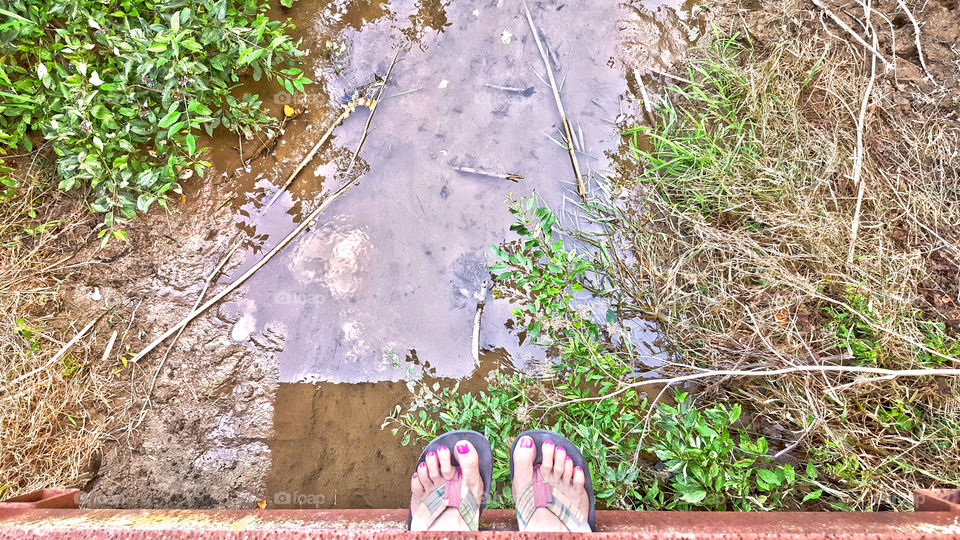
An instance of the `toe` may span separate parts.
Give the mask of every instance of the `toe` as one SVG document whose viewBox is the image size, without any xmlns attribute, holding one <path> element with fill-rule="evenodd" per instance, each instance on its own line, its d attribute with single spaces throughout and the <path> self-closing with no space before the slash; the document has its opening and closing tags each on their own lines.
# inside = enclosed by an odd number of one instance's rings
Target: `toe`
<svg viewBox="0 0 960 540">
<path fill-rule="evenodd" d="M 424 488 L 428 488 L 431 484 L 426 462 L 421 462 L 418 467 L 417 471 L 417 475 L 418 479 L 424 487 Z"/>
<path fill-rule="evenodd" d="M 581 466 L 575 466 L 573 474 L 573 486 L 576 488 L 581 488 L 585 486 L 585 481 L 586 477 L 584 471 Z"/>
<path fill-rule="evenodd" d="M 568 454 L 565 458 L 565 464 L 564 462 L 563 472 L 561 476 L 561 481 L 565 483 L 571 483 L 573 479 L 574 467 L 573 460 Z"/>
<path fill-rule="evenodd" d="M 542 458 L 541 469 L 544 474 L 552 472 L 555 449 L 555 445 L 552 441 L 548 440 L 542 444 L 541 451 Z"/>
<path fill-rule="evenodd" d="M 439 462 L 435 451 L 429 451 L 425 458 L 426 467 L 430 478 L 433 481 L 438 481 L 441 477 L 439 467 Z"/>
<path fill-rule="evenodd" d="M 513 453 L 513 486 L 521 490 L 525 488 L 527 484 L 532 483 L 533 471 L 533 467 L 537 452 L 534 440 L 529 436 L 523 436 L 516 444 Z"/>
<path fill-rule="evenodd" d="M 554 451 L 553 464 L 553 470 L 556 475 L 560 477 L 563 473 L 565 468 L 565 463 L 567 456 L 565 448 L 561 446 L 557 446 Z"/>
<path fill-rule="evenodd" d="M 411 492 L 414 497 L 421 496 L 425 490 L 419 479 L 418 475 L 415 471 L 411 477 Z"/>
<path fill-rule="evenodd" d="M 439 467 L 440 473 L 445 480 L 449 480 L 453 478 L 455 470 L 451 462 L 451 456 L 449 448 L 445 446 L 440 446 L 437 451 L 437 455 L 439 463 Z"/>
<path fill-rule="evenodd" d="M 481 495 L 484 487 L 479 467 L 479 454 L 474 446 L 469 441 L 463 440 L 459 440 L 455 446 L 457 460 L 461 469 L 465 483 L 470 486 L 475 490 L 479 489 Z"/>
</svg>

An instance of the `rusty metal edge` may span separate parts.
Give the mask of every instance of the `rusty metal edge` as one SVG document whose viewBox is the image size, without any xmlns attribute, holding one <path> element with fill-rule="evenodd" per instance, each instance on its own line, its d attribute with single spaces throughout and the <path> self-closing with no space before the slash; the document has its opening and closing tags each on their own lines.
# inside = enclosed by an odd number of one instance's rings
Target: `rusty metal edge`
<svg viewBox="0 0 960 540">
<path fill-rule="evenodd" d="M 406 510 L 104 510 L 7 508 L 0 508 L 0 539 L 39 535 L 56 538 L 101 537 L 140 539 L 155 538 L 267 538 L 271 537 L 368 538 L 405 535 Z M 598 511 L 599 536 L 642 539 L 702 538 L 706 540 L 764 538 L 813 539 L 818 538 L 879 539 L 892 538 L 960 538 L 960 514 L 953 512 L 819 513 L 651 512 Z M 517 535 L 514 514 L 508 510 L 489 510 L 484 513 L 480 533 L 419 533 L 422 538 L 505 538 Z M 565 538 L 573 535 L 538 533 L 532 536 L 546 538 Z"/>
</svg>

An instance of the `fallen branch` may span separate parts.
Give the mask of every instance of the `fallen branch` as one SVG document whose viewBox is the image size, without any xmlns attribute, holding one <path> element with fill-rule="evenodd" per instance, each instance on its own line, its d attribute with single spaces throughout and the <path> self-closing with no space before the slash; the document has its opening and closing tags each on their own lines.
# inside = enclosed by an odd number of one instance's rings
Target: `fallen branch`
<svg viewBox="0 0 960 540">
<path fill-rule="evenodd" d="M 851 229 L 851 237 L 848 252 L 847 263 L 852 264 L 854 256 L 855 246 L 858 234 L 862 204 L 866 183 L 862 176 L 864 156 L 863 134 L 866 114 L 876 75 L 876 59 L 872 57 L 871 66 L 871 74 L 863 99 L 857 123 L 856 143 L 857 143 L 852 180 L 858 188 L 858 194 Z M 874 44 L 877 44 L 876 33 L 872 30 L 872 26 L 867 26 L 872 34 Z"/>
<path fill-rule="evenodd" d="M 837 25 L 851 36 L 856 41 L 874 55 L 875 57 L 883 62 L 886 69 L 891 69 L 892 65 L 885 57 L 869 44 L 861 37 L 849 26 L 836 15 L 819 0 L 812 0 L 814 4 L 830 17 Z"/>
<path fill-rule="evenodd" d="M 357 147 L 352 155 L 351 160 L 345 174 L 347 176 L 351 172 L 360 151 L 369 133 L 369 128 L 376 110 L 380 102 L 389 80 L 390 75 L 398 57 L 399 51 L 396 51 L 393 59 L 387 71 L 373 104 L 370 108 L 370 111 L 363 130 L 362 135 Z"/>
<path fill-rule="evenodd" d="M 70 348 L 86 335 L 103 316 L 106 311 L 91 321 L 82 329 L 69 341 L 58 350 L 45 364 L 30 371 L 22 375 L 11 381 L 4 383 L 5 387 L 15 385 L 22 381 L 31 377 L 36 374 L 46 370 L 62 358 L 67 353 Z"/>
<path fill-rule="evenodd" d="M 911 11 L 903 0 L 897 0 L 899 6 L 904 12 L 913 25 L 917 50 L 920 63 L 923 70 L 927 75 L 931 81 L 935 82 L 932 75 L 928 69 L 924 59 L 924 56 L 922 50 L 920 36 L 920 27 L 917 21 Z"/>
<path fill-rule="evenodd" d="M 179 322 L 149 344 L 130 360 L 134 362 L 138 361 L 151 352 L 157 346 L 215 304 L 242 284 L 261 268 L 295 237 L 312 223 L 322 211 L 334 201 L 345 193 L 349 188 L 358 183 L 359 179 L 349 181 L 328 197 L 314 210 L 301 221 L 299 225 L 268 253 L 250 269 L 199 308 L 194 310 Z"/>
<path fill-rule="evenodd" d="M 634 69 L 633 71 L 635 80 L 636 80 L 641 96 L 644 111 L 647 122 L 652 128 L 654 125 L 654 113 L 650 103 L 650 99 L 648 94 L 639 69 Z"/>
<path fill-rule="evenodd" d="M 142 422 L 144 417 L 143 414 L 149 402 L 157 381 L 158 377 L 164 366 L 171 351 L 185 328 L 185 324 L 177 332 L 167 349 L 163 357 L 154 372 L 150 385 L 145 394 L 144 402 L 138 415 L 138 418 L 134 428 L 138 427 Z M 212 282 L 218 276 L 220 272 L 232 256 L 238 249 L 242 245 L 243 241 L 241 240 L 236 242 L 206 279 L 203 287 L 190 311 L 196 311 L 199 305 L 202 301 Z"/>
<path fill-rule="evenodd" d="M 294 181 L 297 176 L 310 161 L 314 158 L 316 154 L 332 133 L 334 129 L 344 121 L 350 114 L 349 110 L 344 109 L 340 114 L 330 125 L 319 141 L 318 141 L 307 155 L 298 165 L 285 182 L 274 194 L 264 208 L 270 208 Z"/>
<path fill-rule="evenodd" d="M 646 379 L 622 386 L 617 390 L 607 394 L 561 402 L 545 407 L 547 411 L 552 409 L 569 405 L 575 403 L 605 400 L 639 387 L 653 385 L 664 385 L 668 387 L 678 383 L 712 377 L 772 377 L 801 372 L 825 373 L 829 372 L 846 373 L 865 373 L 877 375 L 881 377 L 870 377 L 868 381 L 889 380 L 900 377 L 944 376 L 960 377 L 960 368 L 940 368 L 901 370 L 895 370 L 862 366 L 828 365 L 806 365 L 770 370 L 707 370 L 697 373 L 665 379 L 657 378 Z"/>
<path fill-rule="evenodd" d="M 555 79 L 550 61 L 544 48 L 529 10 L 529 9 L 524 1 L 524 7 L 526 12 L 526 16 L 533 36 L 543 61 L 554 97 L 560 116 L 566 140 L 566 146 L 571 162 L 576 179 L 578 194 L 583 202 L 587 201 L 586 187 L 581 173 L 574 146 L 574 139 L 571 127 L 564 111 L 562 102 L 557 84 Z"/>
<path fill-rule="evenodd" d="M 511 173 L 501 173 L 468 167 L 462 166 L 452 166 L 453 169 L 459 172 L 484 176 L 517 182 L 523 179 L 523 177 L 517 174 Z"/>
<path fill-rule="evenodd" d="M 472 342 L 472 347 L 473 357 L 476 364 L 479 364 L 479 342 L 482 313 L 485 306 L 485 300 L 488 289 L 488 284 L 485 279 L 482 283 L 478 296 L 478 301 L 475 315 Z"/>
</svg>

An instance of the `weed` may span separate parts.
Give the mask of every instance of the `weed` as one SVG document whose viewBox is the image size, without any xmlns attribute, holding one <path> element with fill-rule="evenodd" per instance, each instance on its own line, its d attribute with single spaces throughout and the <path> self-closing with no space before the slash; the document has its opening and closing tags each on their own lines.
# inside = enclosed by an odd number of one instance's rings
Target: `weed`
<svg viewBox="0 0 960 540">
<path fill-rule="evenodd" d="M 268 4 L 254 0 L 205 0 L 201 2 L 133 0 L 106 8 L 101 1 L 15 0 L 4 5 L 5 22 L 0 25 L 0 90 L 4 97 L 0 112 L 0 147 L 34 149 L 29 133 L 38 131 L 55 152 L 60 189 L 91 188 L 93 211 L 103 212 L 108 230 L 154 204 L 165 205 L 169 192 L 180 192 L 178 182 L 195 173 L 201 175 L 208 164 L 200 159 L 198 129 L 211 133 L 220 124 L 249 137 L 271 126 L 272 120 L 262 112 L 257 96 L 232 97 L 231 93 L 243 74 L 249 72 L 256 81 L 265 76 L 292 93 L 310 82 L 292 63 L 301 53 L 286 33 L 291 23 L 271 20 L 266 15 Z M 0 173 L 0 179 L 9 192 L 16 182 Z"/>
</svg>

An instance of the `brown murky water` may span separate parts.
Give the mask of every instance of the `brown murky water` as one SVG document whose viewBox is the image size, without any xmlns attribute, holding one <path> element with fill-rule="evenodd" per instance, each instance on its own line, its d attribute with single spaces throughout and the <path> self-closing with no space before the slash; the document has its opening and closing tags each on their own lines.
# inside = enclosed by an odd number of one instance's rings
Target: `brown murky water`
<svg viewBox="0 0 960 540">
<path fill-rule="evenodd" d="M 396 50 L 401 54 L 356 163 L 362 180 L 244 286 L 239 299 L 223 306 L 222 313 L 232 322 L 231 339 L 279 348 L 280 388 L 276 396 L 267 499 L 272 506 L 405 507 L 408 468 L 419 449 L 404 449 L 380 424 L 393 407 L 410 399 L 403 380 L 410 377 L 483 379 L 471 356 L 471 338 L 479 288 L 489 276 L 485 268 L 490 245 L 512 238 L 506 197 L 536 194 L 566 222 L 575 223 L 573 175 L 566 151 L 560 146 L 559 115 L 520 1 L 450 2 L 431 0 L 301 2 L 279 14 L 295 21 L 307 55 L 305 71 L 317 83 L 290 105 L 303 114 L 287 121 L 276 148 L 235 174 L 243 193 L 235 199 L 237 227 L 255 241 L 243 261 L 224 282 L 240 274 L 283 237 L 320 199 L 347 179 L 343 174 L 360 139 L 368 111 L 361 109 L 338 127 L 322 152 L 272 207 L 265 204 L 335 117 L 338 99 L 386 70 Z M 641 47 L 648 34 L 664 41 L 658 47 L 675 57 L 677 47 L 663 27 L 677 20 L 674 6 L 648 2 L 636 6 L 578 0 L 559 2 L 547 0 L 529 4 L 546 44 L 574 130 L 589 189 L 618 174 L 627 147 L 615 129 L 617 121 L 638 115 L 627 82 L 634 66 L 621 60 L 625 49 Z M 484 357 L 520 369 L 544 354 L 510 323 L 510 304 L 487 297 L 480 342 Z M 279 117 L 290 96 L 262 91 L 261 98 Z M 459 171 L 459 166 L 522 176 L 519 182 Z M 657 335 L 645 323 L 635 322 L 634 341 L 651 343 Z M 241 162 L 234 150 L 224 150 L 213 157 L 218 163 Z"/>
</svg>

